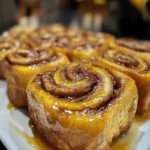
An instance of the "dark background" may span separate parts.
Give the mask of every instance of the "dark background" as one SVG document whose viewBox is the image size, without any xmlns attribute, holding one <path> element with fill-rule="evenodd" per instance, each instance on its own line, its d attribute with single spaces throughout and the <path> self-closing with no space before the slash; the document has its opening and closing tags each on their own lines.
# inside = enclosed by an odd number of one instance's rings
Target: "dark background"
<svg viewBox="0 0 150 150">
<path fill-rule="evenodd" d="M 150 21 L 143 18 L 142 14 L 130 3 L 130 0 L 104 0 L 107 2 L 104 5 L 96 4 L 91 0 L 86 0 L 80 3 L 76 0 L 32 0 L 32 3 L 30 2 L 31 0 L 0 0 L 0 33 L 8 29 L 12 26 L 18 23 L 18 20 L 25 16 L 29 17 L 32 16 L 38 16 L 40 20 L 40 24 L 41 23 L 59 22 L 69 26 L 72 20 L 76 20 L 76 23 L 80 28 L 85 29 L 82 23 L 84 14 L 89 13 L 93 16 L 97 13 L 102 15 L 103 19 L 102 24 L 100 29 L 96 29 L 96 31 L 101 31 L 108 32 L 114 34 L 118 37 L 133 37 L 141 39 L 150 39 Z M 150 1 L 148 1 L 145 7 L 149 13 L 150 7 Z M 95 31 L 92 27 L 87 29 Z"/>
</svg>

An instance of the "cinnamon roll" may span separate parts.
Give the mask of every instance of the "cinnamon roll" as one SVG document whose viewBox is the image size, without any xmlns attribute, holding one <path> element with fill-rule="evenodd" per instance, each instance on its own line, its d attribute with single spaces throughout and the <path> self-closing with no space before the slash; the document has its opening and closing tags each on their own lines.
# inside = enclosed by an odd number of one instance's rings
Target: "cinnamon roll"
<svg viewBox="0 0 150 150">
<path fill-rule="evenodd" d="M 3 74 L 2 61 L 5 56 L 16 49 L 18 46 L 19 48 L 19 43 L 17 41 L 13 40 L 7 40 L 5 37 L 1 36 L 0 37 L 0 78 L 4 78 Z"/>
<path fill-rule="evenodd" d="M 128 48 L 129 50 L 137 52 L 137 54 L 138 54 L 143 57 L 148 57 L 146 58 L 150 59 L 150 41 L 142 40 L 138 40 L 130 38 L 120 38 L 122 39 L 117 39 L 114 46 L 117 45 L 115 46 L 119 46 L 123 48 Z"/>
<path fill-rule="evenodd" d="M 0 37 L 0 78 L 4 78 L 3 72 L 3 68 L 2 61 L 4 58 L 6 56 L 10 53 L 20 48 L 30 48 L 30 46 L 26 43 L 21 40 L 22 39 L 18 40 L 20 39 L 16 40 L 14 37 L 7 35 L 3 35 L 1 36 Z"/>
<path fill-rule="evenodd" d="M 72 63 L 56 69 L 39 74 L 28 84 L 27 89 L 27 96 L 30 115 L 35 124 L 43 137 L 56 148 L 63 150 L 102 150 L 107 146 L 111 144 L 113 138 L 118 136 L 129 128 L 131 124 L 136 111 L 138 95 L 134 80 L 128 76 L 115 70 L 101 66 L 102 67 L 96 67 L 86 63 Z"/>
<path fill-rule="evenodd" d="M 78 61 L 86 59 L 90 59 L 96 55 L 96 50 L 102 49 L 106 47 L 106 45 L 110 45 L 114 40 L 115 39 L 114 36 L 104 33 L 97 33 L 87 32 L 83 32 L 77 29 L 65 28 L 66 27 L 59 29 L 59 32 L 49 30 L 47 31 L 46 28 L 40 28 L 36 30 L 29 35 L 24 39 L 25 43 L 28 43 L 31 47 L 35 48 L 36 47 L 53 47 L 59 52 L 65 53 L 72 61 Z M 47 32 L 45 33 L 46 30 Z"/>
<path fill-rule="evenodd" d="M 74 29 L 68 28 L 60 24 L 53 24 L 49 25 L 43 26 L 35 30 L 29 35 L 24 38 L 24 42 L 29 44 L 30 46 L 34 48 L 39 47 L 47 47 L 52 46 L 52 45 L 55 41 L 55 45 L 56 44 L 59 37 L 61 37 L 68 36 L 66 37 L 70 38 L 74 36 L 78 33 L 79 33 L 79 30 L 78 29 Z"/>
<path fill-rule="evenodd" d="M 118 70 L 128 75 L 134 79 L 138 88 L 139 98 L 138 107 L 138 111 L 139 113 L 143 113 L 148 110 L 148 106 L 150 102 L 150 63 L 149 59 L 142 57 L 139 56 L 136 52 L 128 50 L 129 49 L 122 49 L 122 47 L 117 47 L 113 48 L 110 48 L 99 52 L 99 56 L 97 56 L 96 61 L 98 61 L 97 65 L 98 64 L 104 64 L 104 65 Z"/>
<path fill-rule="evenodd" d="M 65 55 L 55 52 L 55 50 L 49 49 L 36 48 L 38 49 L 33 49 L 29 50 L 25 49 L 20 49 L 8 54 L 2 62 L 4 64 L 2 64 L 4 72 L 4 75 L 7 81 L 7 91 L 9 98 L 12 102 L 14 104 L 19 107 L 22 107 L 27 106 L 26 89 L 27 84 L 31 78 L 37 74 L 37 73 L 57 67 L 58 67 L 69 62 L 68 58 Z"/>
<path fill-rule="evenodd" d="M 69 45 L 67 53 L 68 57 L 73 61 L 90 60 L 95 56 L 96 56 L 98 51 L 102 49 L 104 49 L 114 41 L 115 37 L 109 34 L 103 33 L 98 33 L 87 32 L 83 33 L 79 36 L 77 36 L 71 39 L 71 41 L 69 41 Z"/>
</svg>

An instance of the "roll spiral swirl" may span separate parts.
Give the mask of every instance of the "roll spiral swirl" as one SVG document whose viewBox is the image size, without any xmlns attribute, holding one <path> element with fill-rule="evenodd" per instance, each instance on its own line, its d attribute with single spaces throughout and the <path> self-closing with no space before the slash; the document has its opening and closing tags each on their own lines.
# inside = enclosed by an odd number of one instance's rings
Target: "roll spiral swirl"
<svg viewBox="0 0 150 150">
<path fill-rule="evenodd" d="M 150 79 L 150 62 L 148 57 L 144 57 L 144 55 L 140 55 L 139 53 L 129 50 L 131 49 L 127 49 L 120 47 L 112 47 L 114 48 L 109 48 L 104 50 L 99 53 L 99 55 L 96 59 L 98 62 L 118 70 L 128 75 L 134 79 L 138 88 L 139 95 L 138 112 L 141 113 L 147 111 L 149 103 L 150 103 L 149 97 L 150 93 L 149 94 L 150 85 L 149 87 Z M 144 81 L 146 82 L 143 82 Z M 146 87 L 148 88 L 145 88 Z"/>
<path fill-rule="evenodd" d="M 56 53 L 53 51 L 49 49 L 44 49 L 39 48 L 30 50 L 25 49 L 21 49 L 13 52 L 7 56 L 6 55 L 6 60 L 7 58 L 8 62 L 14 65 L 22 65 L 26 66 L 38 64 L 45 64 L 51 61 L 54 61 L 58 57 Z"/>
<path fill-rule="evenodd" d="M 81 31 L 76 29 L 72 29 L 65 27 L 61 25 L 56 25 L 55 27 L 55 23 L 54 25 L 50 25 L 43 27 L 41 27 L 35 30 L 29 35 L 24 38 L 24 42 L 29 44 L 30 46 L 34 48 L 37 47 L 49 47 L 53 45 L 58 45 L 59 43 L 59 39 L 65 37 L 69 38 L 68 39 L 73 37 L 76 36 L 76 35 L 81 33 Z"/>
<path fill-rule="evenodd" d="M 106 70 L 102 70 L 95 68 L 97 67 L 92 67 L 89 65 L 76 64 L 72 64 L 62 68 L 61 68 L 51 72 L 46 72 L 45 74 L 41 75 L 37 82 L 41 82 L 42 87 L 43 86 L 44 90 L 52 94 L 57 102 L 60 109 L 64 109 L 75 110 L 82 110 L 87 108 L 92 109 L 97 109 L 111 99 L 112 96 L 114 91 L 113 88 L 115 82 L 113 78 L 110 73 L 109 74 Z M 63 105 L 64 103 L 65 101 L 65 105 Z M 76 104 L 78 105 L 76 108 Z"/>
<path fill-rule="evenodd" d="M 24 37 L 24 41 L 30 45 L 32 47 L 49 47 L 53 46 L 54 47 L 58 47 L 64 50 L 64 49 L 69 51 L 72 50 L 93 50 L 97 49 L 102 46 L 102 45 L 107 43 L 107 44 L 112 42 L 115 38 L 111 35 L 105 33 L 101 33 L 83 32 L 79 30 L 67 28 L 65 28 L 59 32 L 48 31 L 45 29 L 42 28 L 38 29 L 33 32 L 25 38 Z"/>
<path fill-rule="evenodd" d="M 124 51 L 119 51 L 115 49 L 111 49 L 107 51 L 103 54 L 103 58 L 121 66 L 123 66 L 127 68 L 135 70 L 140 72 L 149 71 L 149 63 L 145 60 L 139 57 L 135 57 L 137 56 L 133 54 L 135 53 L 131 53 L 127 51 L 123 52 Z"/>
<path fill-rule="evenodd" d="M 90 60 L 95 56 L 97 55 L 98 51 L 106 48 L 109 44 L 113 42 L 115 38 L 111 35 L 103 33 L 97 33 L 88 32 L 80 34 L 68 41 L 69 45 L 67 48 L 66 44 L 64 47 L 68 49 L 68 51 L 66 53 L 70 59 L 70 60 L 75 61 L 87 60 L 91 59 Z"/>
<path fill-rule="evenodd" d="M 113 67 L 119 69 L 124 72 L 126 73 L 127 71 L 132 72 L 137 71 L 135 72 L 146 74 L 144 73 L 148 73 L 150 71 L 149 69 L 150 63 L 148 59 L 141 57 L 136 52 L 128 50 L 129 49 L 123 49 L 120 47 L 116 47 L 114 48 L 108 48 L 100 52 L 99 51 L 99 56 L 95 59 L 97 60 L 101 62 L 101 61 L 108 64 Z"/>
</svg>

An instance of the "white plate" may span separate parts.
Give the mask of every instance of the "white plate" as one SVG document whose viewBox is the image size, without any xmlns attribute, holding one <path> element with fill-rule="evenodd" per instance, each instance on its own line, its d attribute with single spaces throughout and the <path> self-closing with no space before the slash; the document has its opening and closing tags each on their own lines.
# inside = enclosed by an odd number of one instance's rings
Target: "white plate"
<svg viewBox="0 0 150 150">
<path fill-rule="evenodd" d="M 7 109 L 7 104 L 9 103 L 8 98 L 6 94 L 6 82 L 4 81 L 0 81 L 0 139 L 5 146 L 8 150 L 34 150 L 34 149 L 31 145 L 30 146 L 26 140 L 16 129 L 18 129 L 21 131 L 22 131 L 32 137 L 33 135 L 33 134 L 30 127 L 28 125 L 29 120 L 29 116 L 26 111 L 20 110 L 15 110 L 11 111 Z M 134 150 L 150 150 L 150 121 L 148 121 L 143 125 L 141 126 L 139 130 L 140 130 L 138 138 L 137 142 L 134 147 Z"/>
</svg>

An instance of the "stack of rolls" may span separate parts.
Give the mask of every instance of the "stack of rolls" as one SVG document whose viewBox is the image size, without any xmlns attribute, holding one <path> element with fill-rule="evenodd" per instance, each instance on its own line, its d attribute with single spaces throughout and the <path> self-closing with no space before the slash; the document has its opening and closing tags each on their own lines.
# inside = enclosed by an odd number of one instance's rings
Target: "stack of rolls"
<svg viewBox="0 0 150 150">
<path fill-rule="evenodd" d="M 141 113 L 145 113 L 148 109 L 150 101 L 150 49 L 150 43 L 147 41 L 141 41 L 126 38 L 118 39 L 114 36 L 107 33 L 101 33 L 85 32 L 79 29 L 74 29 L 66 27 L 60 24 L 53 24 L 40 27 L 36 29 L 28 29 L 14 28 L 1 36 L 0 41 L 0 76 L 6 79 L 7 83 L 7 91 L 10 101 L 18 107 L 28 107 L 30 116 L 40 133 L 48 143 L 52 144 L 56 150 L 106 150 L 110 148 L 112 140 L 128 130 L 132 124 L 136 112 Z"/>
</svg>

